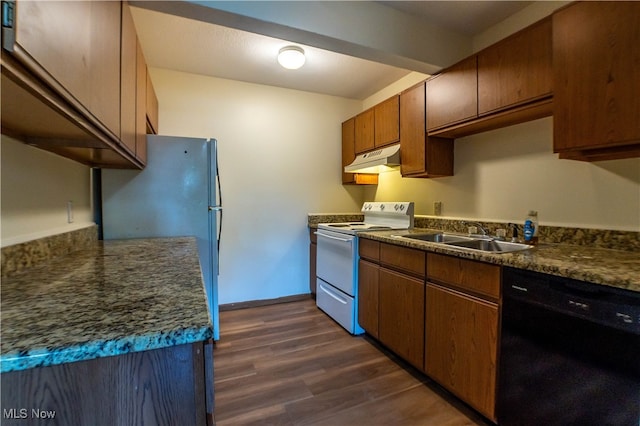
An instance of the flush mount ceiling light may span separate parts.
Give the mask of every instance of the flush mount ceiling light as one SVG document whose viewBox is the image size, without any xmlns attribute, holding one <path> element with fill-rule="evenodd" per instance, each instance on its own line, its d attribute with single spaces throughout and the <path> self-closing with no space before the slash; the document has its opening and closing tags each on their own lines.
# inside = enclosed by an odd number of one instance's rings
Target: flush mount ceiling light
<svg viewBox="0 0 640 426">
<path fill-rule="evenodd" d="M 295 46 L 287 46 L 280 49 L 277 59 L 280 65 L 288 69 L 297 69 L 303 66 L 305 62 L 305 58 L 304 51 L 302 48 Z"/>
</svg>

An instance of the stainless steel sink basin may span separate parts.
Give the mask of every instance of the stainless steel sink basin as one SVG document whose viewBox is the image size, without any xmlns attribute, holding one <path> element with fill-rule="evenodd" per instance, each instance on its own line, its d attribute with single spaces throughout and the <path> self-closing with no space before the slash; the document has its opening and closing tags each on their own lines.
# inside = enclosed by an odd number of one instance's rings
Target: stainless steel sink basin
<svg viewBox="0 0 640 426">
<path fill-rule="evenodd" d="M 525 244 L 485 239 L 471 239 L 466 241 L 455 241 L 447 243 L 447 245 L 451 246 L 482 251 L 496 253 L 506 253 L 526 250 L 532 248 L 533 246 Z"/>
<path fill-rule="evenodd" d="M 426 233 L 424 234 L 414 234 L 402 235 L 403 238 L 413 239 L 423 241 L 439 243 L 447 243 L 469 241 L 473 241 L 473 238 L 454 234 L 440 233 Z"/>
<path fill-rule="evenodd" d="M 515 252 L 529 249 L 534 246 L 525 244 L 494 240 L 488 237 L 465 236 L 457 234 L 452 234 L 441 232 L 433 232 L 431 233 L 413 234 L 399 235 L 398 237 L 435 243 L 440 243 L 449 246 L 464 249 L 474 250 L 493 253 L 497 254 Z"/>
</svg>

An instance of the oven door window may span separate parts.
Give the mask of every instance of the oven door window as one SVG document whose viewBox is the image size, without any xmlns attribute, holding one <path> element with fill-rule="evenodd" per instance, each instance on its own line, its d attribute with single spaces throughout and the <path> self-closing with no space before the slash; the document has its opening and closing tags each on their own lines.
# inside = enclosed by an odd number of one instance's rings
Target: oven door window
<svg viewBox="0 0 640 426">
<path fill-rule="evenodd" d="M 322 230 L 317 233 L 317 276 L 323 280 L 349 295 L 355 296 L 355 282 L 357 259 L 357 240 L 355 236 Z"/>
</svg>

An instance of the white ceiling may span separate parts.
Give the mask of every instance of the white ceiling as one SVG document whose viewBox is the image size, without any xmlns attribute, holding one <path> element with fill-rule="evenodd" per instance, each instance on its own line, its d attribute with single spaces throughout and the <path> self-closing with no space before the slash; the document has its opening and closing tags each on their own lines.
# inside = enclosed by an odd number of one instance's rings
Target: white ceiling
<svg viewBox="0 0 640 426">
<path fill-rule="evenodd" d="M 296 43 L 305 49 L 307 62 L 300 70 L 287 70 L 277 65 L 276 56 L 280 48 L 292 43 L 288 41 L 138 7 L 132 7 L 135 24 L 146 59 L 149 66 L 248 82 L 356 99 L 364 99 L 412 71 Z M 380 3 L 428 22 L 468 36 L 479 33 L 532 3 L 525 1 L 393 1 Z"/>
</svg>

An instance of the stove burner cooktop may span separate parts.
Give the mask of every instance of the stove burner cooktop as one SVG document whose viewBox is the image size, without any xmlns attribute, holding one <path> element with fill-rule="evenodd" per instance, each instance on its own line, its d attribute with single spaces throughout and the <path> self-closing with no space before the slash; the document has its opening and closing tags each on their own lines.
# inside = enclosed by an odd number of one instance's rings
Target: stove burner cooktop
<svg viewBox="0 0 640 426">
<path fill-rule="evenodd" d="M 407 229 L 413 227 L 413 202 L 376 203 L 368 202 L 363 205 L 362 210 L 364 214 L 364 221 L 360 221 L 333 223 L 324 223 L 318 224 L 319 229 L 332 230 L 336 232 L 346 233 L 355 235 L 359 231 L 391 230 L 402 229 Z"/>
</svg>

